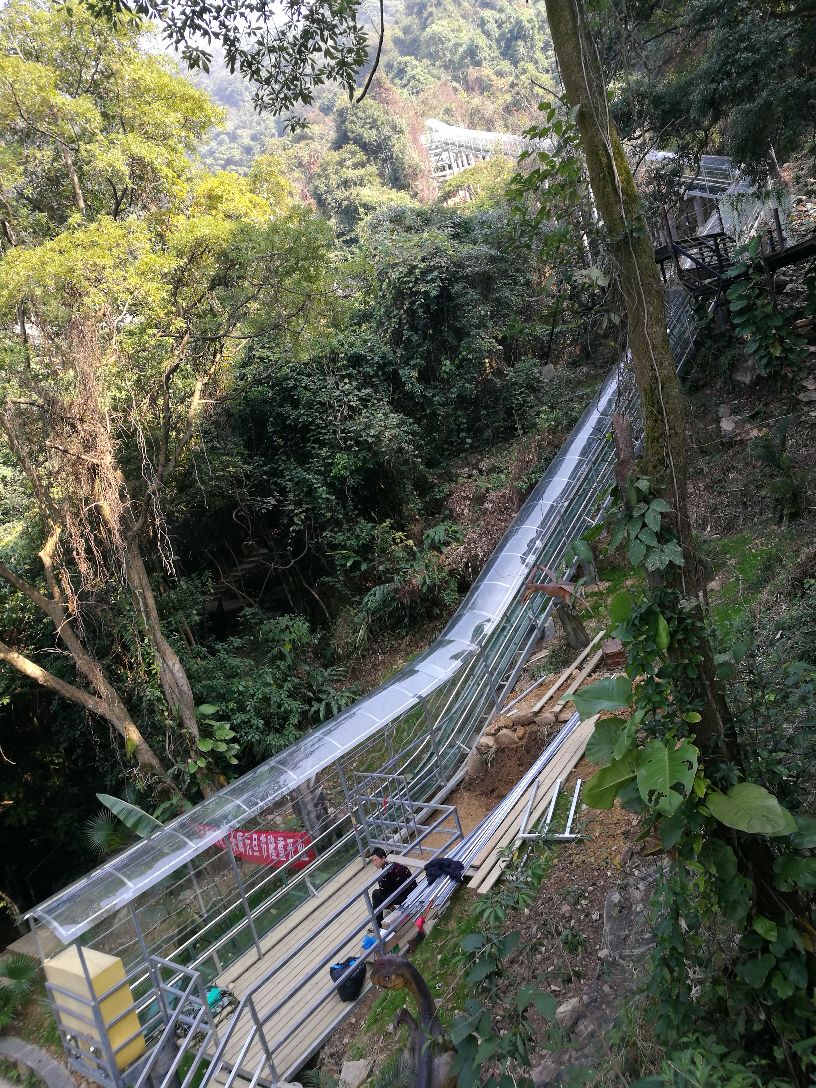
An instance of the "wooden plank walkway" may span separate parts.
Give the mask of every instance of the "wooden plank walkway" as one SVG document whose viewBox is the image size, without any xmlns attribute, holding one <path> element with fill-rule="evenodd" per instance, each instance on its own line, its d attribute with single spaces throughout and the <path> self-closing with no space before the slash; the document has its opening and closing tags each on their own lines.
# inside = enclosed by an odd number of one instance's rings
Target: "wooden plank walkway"
<svg viewBox="0 0 816 1088">
<path fill-rule="evenodd" d="M 591 718 L 581 723 L 555 754 L 539 775 L 536 801 L 530 816 L 529 826 L 531 830 L 545 813 L 558 779 L 565 780 L 582 757 L 588 740 L 594 729 L 596 718 Z M 500 877 L 505 865 L 499 855 L 501 850 L 511 844 L 516 837 L 530 794 L 528 789 L 520 798 L 475 860 L 476 871 L 469 885 L 471 890 L 483 893 L 488 892 Z"/>
<path fill-rule="evenodd" d="M 329 1032 L 353 1010 L 355 1004 L 342 1002 L 335 991 L 326 966 L 310 980 L 298 985 L 323 958 L 331 955 L 331 963 L 362 953 L 361 944 L 365 931 L 350 936 L 368 915 L 363 897 L 357 898 L 335 921 L 329 921 L 331 915 L 375 877 L 376 871 L 356 858 L 322 887 L 317 895 L 301 905 L 261 941 L 263 956 L 259 959 L 254 951 L 247 953 L 222 973 L 215 984 L 229 987 L 240 999 L 301 942 L 310 937 L 309 942 L 254 992 L 254 1003 L 261 1019 L 289 994 L 284 1006 L 263 1025 L 279 1079 L 287 1079 L 305 1063 Z M 232 1069 L 254 1024 L 252 1017 L 245 1014 L 229 1042 L 223 1062 Z M 249 1080 L 264 1055 L 262 1040 L 256 1038 L 241 1062 L 241 1074 Z M 327 997 L 299 1028 L 292 1028 L 311 1004 L 321 996 Z M 259 1083 L 271 1083 L 265 1072 Z M 223 1024 L 221 1035 L 226 1031 L 228 1024 Z M 223 1083 L 223 1072 L 216 1076 Z"/>
</svg>

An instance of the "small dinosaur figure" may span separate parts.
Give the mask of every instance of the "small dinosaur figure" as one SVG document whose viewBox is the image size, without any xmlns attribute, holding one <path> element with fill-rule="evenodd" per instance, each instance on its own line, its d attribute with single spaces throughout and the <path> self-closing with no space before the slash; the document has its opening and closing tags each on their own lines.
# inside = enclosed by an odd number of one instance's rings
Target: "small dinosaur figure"
<svg viewBox="0 0 816 1088">
<path fill-rule="evenodd" d="M 444 1034 L 430 990 L 418 970 L 406 959 L 396 956 L 385 956 L 373 962 L 369 978 L 377 985 L 390 990 L 408 989 L 416 1000 L 419 1017 L 419 1024 L 405 1006 L 399 1010 L 394 1019 L 394 1028 L 406 1026 L 409 1032 L 407 1054 L 409 1063 L 415 1074 L 415 1088 L 453 1088 L 457 1078 L 452 1068 L 454 1055 L 445 1043 Z"/>
</svg>

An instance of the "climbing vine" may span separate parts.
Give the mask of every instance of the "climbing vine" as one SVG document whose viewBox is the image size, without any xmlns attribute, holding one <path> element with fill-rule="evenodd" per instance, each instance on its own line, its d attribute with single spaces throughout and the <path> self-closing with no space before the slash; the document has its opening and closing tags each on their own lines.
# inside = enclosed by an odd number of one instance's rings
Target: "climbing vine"
<svg viewBox="0 0 816 1088">
<path fill-rule="evenodd" d="M 610 809 L 616 800 L 642 817 L 644 837 L 652 836 L 667 859 L 660 868 L 654 903 L 657 945 L 649 989 L 656 1002 L 654 1025 L 659 1039 L 667 1044 L 699 1029 L 715 1015 L 736 1046 L 751 1042 L 751 1051 L 786 1071 L 795 1084 L 805 1084 L 816 1066 L 812 1052 L 816 1018 L 811 996 L 816 978 L 811 894 L 816 888 L 816 818 L 785 808 L 771 791 L 745 775 L 749 762 L 726 723 L 715 742 L 701 734 L 700 687 L 709 632 L 699 604 L 676 589 L 669 574 L 684 563 L 668 503 L 656 496 L 652 481 L 642 478 L 629 483 L 613 518 L 611 546 L 627 543 L 629 558 L 642 579 L 640 590 L 618 592 L 609 603 L 610 633 L 622 641 L 628 659 L 625 673 L 584 688 L 575 695 L 575 705 L 584 718 L 600 714 L 586 754 L 600 768 L 585 788 L 584 801 L 595 808 Z M 720 679 L 732 675 L 741 649 L 737 645 L 714 659 Z"/>
<path fill-rule="evenodd" d="M 741 249 L 726 276 L 732 281 L 726 292 L 730 319 L 752 369 L 760 376 L 777 376 L 795 369 L 803 363 L 805 341 L 791 327 L 788 319 L 780 312 L 768 290 L 761 254 L 760 239 L 756 237 Z"/>
</svg>

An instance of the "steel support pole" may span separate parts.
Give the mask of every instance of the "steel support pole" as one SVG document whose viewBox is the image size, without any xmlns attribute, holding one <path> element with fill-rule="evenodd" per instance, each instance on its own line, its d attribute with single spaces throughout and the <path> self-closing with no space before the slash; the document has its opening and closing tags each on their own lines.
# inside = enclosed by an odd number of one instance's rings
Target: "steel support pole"
<svg viewBox="0 0 816 1088">
<path fill-rule="evenodd" d="M 253 939 L 258 957 L 258 959 L 262 959 L 262 952 L 255 925 L 251 912 L 244 886 L 228 834 L 226 835 L 224 841 L 235 881 L 242 901 L 246 917 Z"/>
<path fill-rule="evenodd" d="M 191 862 L 187 862 L 187 866 L 202 916 L 202 920 L 206 922 L 207 918 L 207 912 L 200 886 L 194 869 Z M 223 966 L 219 956 L 217 950 L 213 950 L 212 957 L 218 972 L 223 972 Z"/>
<path fill-rule="evenodd" d="M 251 1016 L 257 1028 L 259 1038 L 272 1078 L 273 1084 L 277 1084 L 279 1079 L 270 1048 L 266 1038 L 262 1023 L 257 1011 L 254 1000 L 251 997 L 248 1003 Z"/>
<path fill-rule="evenodd" d="M 523 835 L 527 830 L 528 823 L 534 802 L 537 795 L 539 782 L 537 778 L 532 784 L 530 791 L 530 796 L 524 811 L 519 832 L 519 835 Z"/>
<path fill-rule="evenodd" d="M 363 894 L 366 905 L 381 955 L 386 955 L 386 951 L 380 926 L 377 920 L 370 895 L 368 890 L 366 889 Z"/>
<path fill-rule="evenodd" d="M 488 683 L 488 688 L 496 713 L 499 709 L 498 685 L 494 683 L 493 677 L 487 661 L 486 655 L 483 646 L 478 646 L 477 655 L 480 661 Z"/>
<path fill-rule="evenodd" d="M 149 953 L 135 906 L 131 900 L 128 906 L 145 965 L 152 979 L 157 998 L 165 1016 L 165 1024 L 167 1024 L 171 1014 L 166 1004 L 159 974 Z"/>
<path fill-rule="evenodd" d="M 552 820 L 561 786 L 561 779 L 559 778 L 556 782 L 554 790 L 550 804 L 548 808 L 543 829 L 541 833 L 543 837 L 546 836 L 549 830 L 550 824 Z"/>
<path fill-rule="evenodd" d="M 442 766 L 441 757 L 436 730 L 436 725 L 433 719 L 426 699 L 424 695 L 419 695 L 418 700 L 422 708 L 428 734 L 430 738 L 434 753 L 435 762 L 437 767 L 437 782 L 441 785 Z"/>
<path fill-rule="evenodd" d="M 186 868 L 187 867 L 193 886 L 195 894 L 203 919 L 206 920 L 206 909 L 201 891 L 191 862 L 188 861 Z"/>
<path fill-rule="evenodd" d="M 566 835 L 570 835 L 573 822 L 576 810 L 582 783 L 582 779 L 578 778 L 572 799 L 564 834 Z"/>
</svg>

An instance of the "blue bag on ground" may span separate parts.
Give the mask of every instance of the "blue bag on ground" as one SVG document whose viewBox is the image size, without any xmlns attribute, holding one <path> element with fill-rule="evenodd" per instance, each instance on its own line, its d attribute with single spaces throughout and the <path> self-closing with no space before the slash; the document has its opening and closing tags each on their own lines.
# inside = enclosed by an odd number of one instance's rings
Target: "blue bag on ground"
<svg viewBox="0 0 816 1088">
<path fill-rule="evenodd" d="M 341 1000 L 349 1002 L 354 1001 L 359 997 L 365 981 L 366 973 L 366 961 L 360 961 L 357 967 L 340 983 L 336 987 Z M 330 967 L 330 978 L 336 983 L 346 970 L 358 962 L 355 956 L 334 965 Z"/>
</svg>

